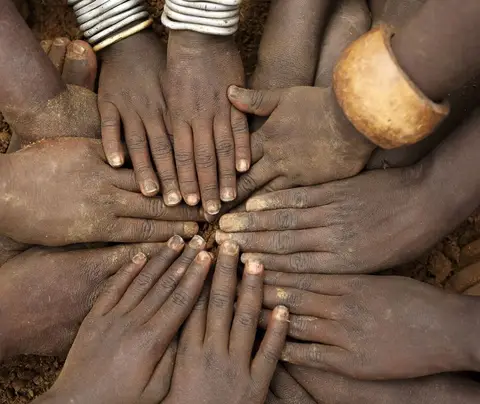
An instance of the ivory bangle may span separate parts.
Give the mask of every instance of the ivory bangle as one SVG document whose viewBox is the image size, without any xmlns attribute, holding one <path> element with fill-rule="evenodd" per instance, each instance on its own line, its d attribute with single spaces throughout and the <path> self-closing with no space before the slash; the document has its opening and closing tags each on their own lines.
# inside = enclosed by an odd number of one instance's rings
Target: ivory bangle
<svg viewBox="0 0 480 404">
<path fill-rule="evenodd" d="M 424 95 L 418 87 L 408 78 L 399 65 L 392 51 L 390 42 L 393 32 L 391 28 L 383 24 L 368 32 L 350 45 L 343 53 L 334 70 L 333 87 L 339 104 L 347 117 L 356 129 L 380 147 L 388 149 L 416 143 L 431 134 L 437 126 L 449 113 L 449 103 L 436 104 Z"/>
</svg>

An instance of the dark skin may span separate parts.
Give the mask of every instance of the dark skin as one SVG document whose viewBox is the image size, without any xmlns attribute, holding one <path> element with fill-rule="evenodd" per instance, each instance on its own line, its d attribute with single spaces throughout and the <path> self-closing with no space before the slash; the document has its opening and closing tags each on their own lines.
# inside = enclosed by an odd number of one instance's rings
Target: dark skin
<svg viewBox="0 0 480 404">
<path fill-rule="evenodd" d="M 99 84 L 99 108 L 102 120 L 102 138 L 107 159 L 112 167 L 121 167 L 126 159 L 121 137 L 123 123 L 125 140 L 141 191 L 145 196 L 154 196 L 161 190 L 165 204 L 170 207 L 179 204 L 182 198 L 179 189 L 172 149 L 165 122 L 166 104 L 163 96 L 161 83 L 166 67 L 166 47 L 153 31 L 147 30 L 123 40 L 101 52 L 102 67 Z"/>
<path fill-rule="evenodd" d="M 22 145 L 30 144 L 43 138 L 56 136 L 60 134 L 75 137 L 94 137 L 100 134 L 100 128 L 95 94 L 85 88 L 77 86 L 67 86 L 50 60 L 10 0 L 1 0 L 0 5 L 2 12 L 0 19 L 0 49 L 2 50 L 0 58 L 0 79 L 2 83 L 0 90 L 0 110 L 18 136 Z M 75 57 L 95 70 L 95 56 L 87 44 L 76 42 L 69 44 L 64 40 L 55 49 L 57 66 L 65 71 L 63 64 L 65 52 L 67 48 Z M 57 57 L 63 51 L 63 57 Z M 73 71 L 67 67 L 67 71 Z"/>
<path fill-rule="evenodd" d="M 297 382 L 288 372 L 282 364 L 278 364 L 274 376 L 270 385 L 269 392 L 265 404 L 313 404 L 317 403 L 304 387 Z"/>
<path fill-rule="evenodd" d="M 78 331 L 78 327 L 90 310 L 93 304 L 109 279 L 139 251 L 148 256 L 154 255 L 165 247 L 161 244 L 151 244 L 135 244 L 101 248 L 72 247 L 56 248 L 33 247 L 24 252 L 8 250 L 10 259 L 0 267 L 1 287 L 0 305 L 1 309 L 0 322 L 2 331 L 0 335 L 2 348 L 0 355 L 1 360 L 21 354 L 62 355 L 67 353 Z M 195 250 L 200 251 L 205 245 L 204 241 L 195 239 Z M 5 243 L 2 250 L 7 251 Z"/>
<path fill-rule="evenodd" d="M 213 215 L 219 213 L 221 202 L 233 201 L 237 196 L 236 171 L 245 172 L 250 166 L 250 146 L 246 118 L 240 113 L 232 109 L 227 97 L 227 88 L 231 85 L 245 85 L 244 71 L 240 55 L 232 37 L 213 36 L 187 31 L 172 31 L 169 36 L 167 64 L 163 87 L 167 102 L 170 125 L 169 131 L 173 134 L 176 165 L 181 193 L 187 204 L 194 206 L 201 200 L 206 213 Z"/>
<path fill-rule="evenodd" d="M 145 255 L 137 255 L 113 277 L 83 322 L 60 375 L 51 390 L 38 399 L 36 403 L 86 402 L 108 404 L 134 403 L 145 404 L 155 404 L 162 400 L 168 393 L 176 352 L 175 336 L 188 316 L 200 294 L 212 262 L 211 255 L 203 250 L 197 253 L 187 250 L 182 253 L 184 246 L 182 238 L 175 236 L 157 255 L 147 262 Z"/>
<path fill-rule="evenodd" d="M 480 386 L 468 378 L 451 374 L 442 375 L 406 380 L 384 381 L 363 381 L 351 379 L 334 373 L 330 373 L 311 368 L 286 365 L 290 379 L 285 377 L 277 388 L 283 392 L 295 389 L 299 389 L 298 385 L 309 393 L 317 403 L 328 404 L 442 404 L 460 403 L 471 404 L 477 403 L 480 396 Z M 290 403 L 300 403 L 303 401 L 290 401 Z"/>
<path fill-rule="evenodd" d="M 354 178 L 313 187 L 307 187 L 272 193 L 251 198 L 246 205 L 247 213 L 230 214 L 223 216 L 220 222 L 221 232 L 217 232 L 216 238 L 220 242 L 227 239 L 237 242 L 245 253 L 242 259 L 258 259 L 270 270 L 318 273 L 369 273 L 406 262 L 422 254 L 464 220 L 477 208 L 480 195 L 478 170 L 471 170 L 478 165 L 477 151 L 480 147 L 480 114 L 476 115 L 461 127 L 434 152 L 415 166 L 399 169 L 379 170 L 367 172 Z"/>
<path fill-rule="evenodd" d="M 234 311 L 234 304 L 237 282 L 238 246 L 233 243 L 226 243 L 221 246 L 209 297 L 207 289 L 190 316 L 184 328 L 180 339 L 171 388 L 164 403 L 208 403 L 263 404 L 268 392 L 268 388 L 285 341 L 288 327 L 288 311 L 283 307 L 274 308 L 265 336 L 252 360 L 252 353 L 261 306 L 263 285 L 263 267 L 257 263 L 251 262 L 246 264 L 238 300 Z"/>
<path fill-rule="evenodd" d="M 108 241 L 119 242 L 165 241 L 175 233 L 189 238 L 198 232 L 198 225 L 194 222 L 201 220 L 203 214 L 196 208 L 184 206 L 166 207 L 160 199 L 147 198 L 139 194 L 133 171 L 128 169 L 115 170 L 107 164 L 100 141 L 81 138 L 59 138 L 42 141 L 17 153 L 0 156 L 1 187 L 1 233 L 20 242 L 56 246 L 82 242 Z M 42 176 L 36 176 L 36 172 L 41 172 Z"/>
<path fill-rule="evenodd" d="M 430 285 L 407 278 L 395 277 L 332 275 L 302 275 L 268 272 L 265 279 L 264 306 L 268 309 L 280 304 L 287 306 L 291 312 L 289 336 L 298 341 L 287 343 L 282 354 L 282 360 L 295 364 L 312 367 L 358 379 L 377 380 L 410 378 L 452 371 L 477 371 L 480 367 L 480 355 L 475 336 L 480 325 L 477 315 L 479 300 L 472 297 L 447 293 Z M 261 324 L 268 318 L 268 312 L 264 312 Z"/>
</svg>

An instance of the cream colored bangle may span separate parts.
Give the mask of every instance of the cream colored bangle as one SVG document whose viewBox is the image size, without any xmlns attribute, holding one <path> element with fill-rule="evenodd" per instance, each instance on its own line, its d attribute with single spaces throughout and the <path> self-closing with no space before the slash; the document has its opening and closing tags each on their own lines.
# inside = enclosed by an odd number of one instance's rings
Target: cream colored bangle
<svg viewBox="0 0 480 404">
<path fill-rule="evenodd" d="M 99 43 L 93 47 L 93 51 L 97 52 L 113 44 L 131 36 L 149 27 L 153 24 L 153 19 L 149 17 L 149 19 L 128 29 L 117 34 Z"/>
</svg>

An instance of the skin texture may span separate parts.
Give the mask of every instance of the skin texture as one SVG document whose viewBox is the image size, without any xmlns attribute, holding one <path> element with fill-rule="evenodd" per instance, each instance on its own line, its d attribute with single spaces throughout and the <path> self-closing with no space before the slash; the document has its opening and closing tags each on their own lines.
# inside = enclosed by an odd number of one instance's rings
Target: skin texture
<svg viewBox="0 0 480 404">
<path fill-rule="evenodd" d="M 246 205 L 247 213 L 237 213 L 223 216 L 220 221 L 221 232 L 217 232 L 216 238 L 220 242 L 228 239 L 238 243 L 245 253 L 241 260 L 255 259 L 260 261 L 269 269 L 280 271 L 316 273 L 366 273 L 388 268 L 411 260 L 420 255 L 467 218 L 477 207 L 480 196 L 479 183 L 477 150 L 480 145 L 478 133 L 480 125 L 480 115 L 478 113 L 429 156 L 416 165 L 408 168 L 370 171 L 353 178 L 317 186 L 270 193 L 251 198 Z"/>
<path fill-rule="evenodd" d="M 41 402 L 84 402 L 108 404 L 136 403 L 143 404 L 156 404 L 164 398 L 168 391 L 175 358 L 176 345 L 174 338 L 198 299 L 212 262 L 211 256 L 205 251 L 194 253 L 188 249 L 180 256 L 184 245 L 183 240 L 175 235 L 160 252 L 148 262 L 145 255 L 137 255 L 115 275 L 83 322 L 60 375 L 52 389 Z"/>
<path fill-rule="evenodd" d="M 317 403 L 309 393 L 290 375 L 282 364 L 278 364 L 274 376 L 271 383 L 268 395 L 266 400 L 266 404 L 313 404 Z"/>
<path fill-rule="evenodd" d="M 201 200 L 206 212 L 213 215 L 219 213 L 221 201 L 228 202 L 236 199 L 236 169 L 244 173 L 250 166 L 250 150 L 249 135 L 245 117 L 237 111 L 232 109 L 227 97 L 227 88 L 231 85 L 245 85 L 244 72 L 240 56 L 232 37 L 218 37 L 184 31 L 172 31 L 169 36 L 166 75 L 163 85 L 168 107 L 170 125 L 169 132 L 173 134 L 176 165 L 182 195 L 187 204 L 194 206 Z"/>
<path fill-rule="evenodd" d="M 179 403 L 192 404 L 200 402 L 204 403 L 263 404 L 282 349 L 284 345 L 288 327 L 288 310 L 282 306 L 274 308 L 265 336 L 258 350 L 252 360 L 252 353 L 261 306 L 263 285 L 263 267 L 257 263 L 251 262 L 246 265 L 239 296 L 234 314 L 234 304 L 237 281 L 238 246 L 232 243 L 226 243 L 221 246 L 209 297 L 207 288 L 190 316 L 181 335 L 170 393 L 164 402 L 168 404 Z"/>
<path fill-rule="evenodd" d="M 85 88 L 75 85 L 67 86 L 55 67 L 71 72 L 71 65 L 64 66 L 65 52 L 69 50 L 73 58 L 80 58 L 88 64 L 92 71 L 96 69 L 94 55 L 90 47 L 76 41 L 69 47 L 68 40 L 63 39 L 49 51 L 50 58 L 58 62 L 53 65 L 16 9 L 9 0 L 1 0 L 2 13 L 0 24 L 0 49 L 2 49 L 0 60 L 0 78 L 2 85 L 0 92 L 0 109 L 8 122 L 19 138 L 19 143 L 26 145 L 47 137 L 65 136 L 80 137 L 94 137 L 99 135 L 100 125 L 95 94 Z M 64 78 L 68 81 L 70 75 L 66 74 Z M 82 56 L 77 54 L 83 50 Z"/>
<path fill-rule="evenodd" d="M 0 298 L 2 310 L 0 314 L 2 359 L 20 354 L 61 355 L 65 354 L 71 346 L 80 325 L 108 280 L 113 275 L 136 254 L 141 251 L 147 256 L 157 253 L 162 248 L 162 244 L 131 244 L 105 248 L 89 248 L 80 246 L 63 248 L 53 248 L 33 247 L 21 253 L 11 251 L 10 259 L 0 267 L 1 288 Z"/>
<path fill-rule="evenodd" d="M 312 367 L 358 379 L 373 380 L 412 378 L 451 371 L 477 370 L 479 366 L 479 353 L 474 336 L 480 324 L 476 315 L 479 301 L 471 297 L 446 293 L 438 288 L 407 278 L 397 277 L 326 275 L 299 275 L 269 272 L 265 278 L 264 307 L 271 308 L 280 304 L 287 306 L 291 313 L 289 333 L 298 342 L 287 342 L 282 355 L 282 360 L 295 364 Z M 268 318 L 268 313 L 264 312 L 261 324 Z"/>
<path fill-rule="evenodd" d="M 281 391 L 287 391 L 292 388 L 291 378 L 308 392 L 315 400 L 315 402 L 325 404 L 408 404 L 412 403 L 421 404 L 445 404 L 458 403 L 473 404 L 477 402 L 480 396 L 480 388 L 478 384 L 465 377 L 450 374 L 420 378 L 409 380 L 381 381 L 364 381 L 356 380 L 332 373 L 325 372 L 311 368 L 287 365 L 287 369 L 291 380 L 285 379 L 285 383 L 277 388 Z"/>
<path fill-rule="evenodd" d="M 100 141 L 80 138 L 60 138 L 42 141 L 17 153 L 0 156 L 2 179 L 0 184 L 1 194 L 1 233 L 20 242 L 56 246 L 82 242 L 108 241 L 119 242 L 164 241 L 174 234 L 191 237 L 199 230 L 196 222 L 204 215 L 195 208 L 181 206 L 169 208 L 159 199 L 147 198 L 139 194 L 133 171 L 128 169 L 116 170 L 107 165 Z M 39 171 L 42 175 L 36 176 Z"/>
<path fill-rule="evenodd" d="M 101 53 L 102 67 L 99 84 L 99 108 L 102 120 L 102 139 L 107 159 L 112 167 L 121 167 L 126 159 L 121 140 L 122 124 L 124 128 L 124 136 L 139 186 L 144 196 L 154 196 L 162 189 L 164 201 L 168 206 L 177 205 L 181 200 L 173 155 L 173 150 L 168 136 L 164 119 L 166 106 L 162 91 L 161 80 L 165 70 L 166 60 L 166 47 L 153 31 L 143 31 L 108 48 Z"/>
</svg>

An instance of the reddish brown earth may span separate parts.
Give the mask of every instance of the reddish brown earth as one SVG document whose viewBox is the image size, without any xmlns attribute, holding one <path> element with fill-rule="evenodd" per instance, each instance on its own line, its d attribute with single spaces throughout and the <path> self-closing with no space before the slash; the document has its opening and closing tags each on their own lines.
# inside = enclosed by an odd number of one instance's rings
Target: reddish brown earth
<svg viewBox="0 0 480 404">
<path fill-rule="evenodd" d="M 437 245 L 432 251 L 416 261 L 388 272 L 407 276 L 439 286 L 444 287 L 449 278 L 458 270 L 459 256 L 461 248 L 480 237 L 480 211 L 472 216 L 458 229 Z M 0 404 L 17 404 L 29 402 L 49 388 L 54 381 L 62 365 L 61 359 L 29 356 L 14 359 L 0 365 Z M 40 40 L 60 36 L 67 36 L 71 38 L 79 38 L 79 33 L 75 26 L 74 18 L 65 5 L 65 0 L 30 0 L 30 12 L 27 20 Z M 255 65 L 257 48 L 268 8 L 269 0 L 246 0 L 242 12 L 243 21 L 248 21 L 248 28 L 243 24 L 237 38 L 248 73 L 252 72 Z M 8 126 L 0 115 L 0 152 L 5 152 L 10 135 Z M 209 246 L 213 248 L 213 227 L 204 228 L 206 238 L 209 239 Z M 162 4 L 164 0 L 148 0 L 153 10 Z M 157 10 L 156 16 L 160 15 Z"/>
</svg>

